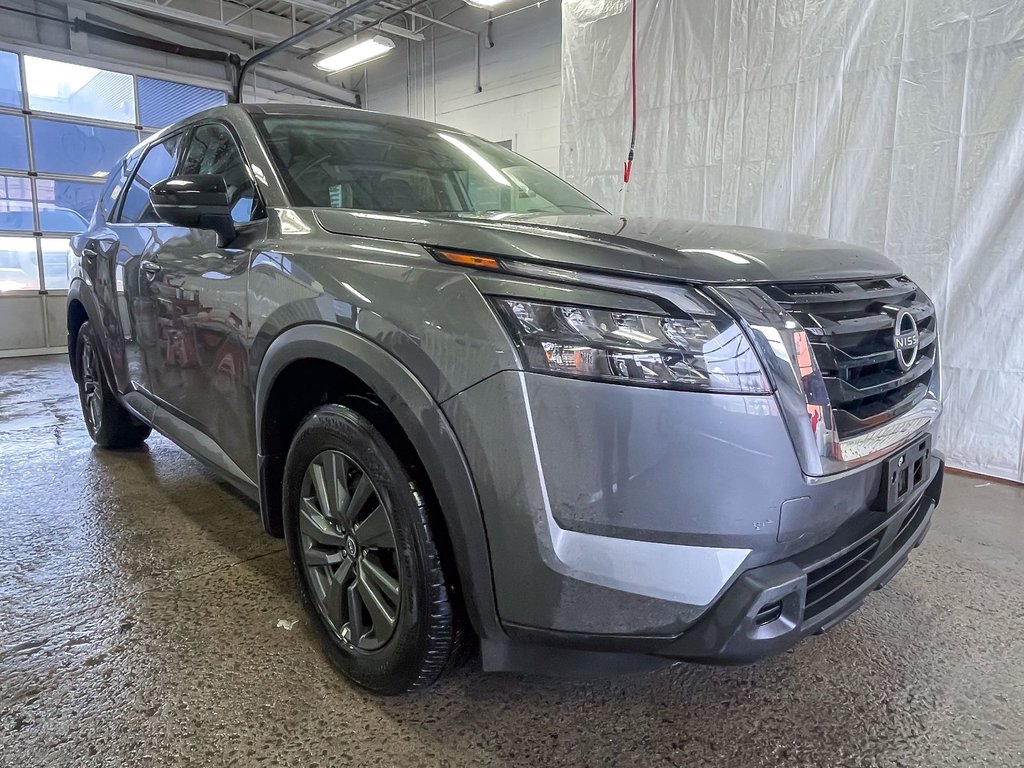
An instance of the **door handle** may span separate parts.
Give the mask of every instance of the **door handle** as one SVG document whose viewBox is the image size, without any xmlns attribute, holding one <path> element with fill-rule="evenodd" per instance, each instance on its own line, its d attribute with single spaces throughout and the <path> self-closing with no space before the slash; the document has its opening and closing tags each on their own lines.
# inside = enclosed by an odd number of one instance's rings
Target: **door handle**
<svg viewBox="0 0 1024 768">
<path fill-rule="evenodd" d="M 140 268 L 152 279 L 161 270 L 161 266 L 155 262 L 149 261 L 141 261 Z"/>
</svg>

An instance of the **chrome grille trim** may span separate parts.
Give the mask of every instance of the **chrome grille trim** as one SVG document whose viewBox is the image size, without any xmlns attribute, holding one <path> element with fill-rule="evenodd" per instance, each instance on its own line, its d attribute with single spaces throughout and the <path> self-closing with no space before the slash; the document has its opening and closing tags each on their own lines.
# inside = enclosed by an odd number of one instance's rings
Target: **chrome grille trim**
<svg viewBox="0 0 1024 768">
<path fill-rule="evenodd" d="M 923 319 L 934 318 L 934 310 L 922 292 L 905 277 L 855 281 L 857 289 L 849 288 L 849 283 L 817 283 L 800 285 L 788 297 L 829 296 L 832 302 L 815 301 L 814 311 L 800 310 L 792 300 L 793 314 L 769 294 L 779 295 L 776 286 L 717 286 L 707 290 L 738 315 L 776 388 L 776 397 L 808 483 L 825 482 L 879 461 L 894 450 L 935 429 L 941 411 L 938 362 L 940 349 L 933 320 L 924 323 L 927 340 L 930 373 L 922 367 L 893 376 L 895 387 L 908 387 L 897 407 L 846 410 L 833 405 L 819 358 L 825 362 L 825 371 L 833 379 L 864 388 L 865 383 L 856 376 L 839 377 L 839 371 L 865 366 L 840 366 L 836 358 L 881 355 L 884 362 L 895 360 L 889 353 L 895 320 L 877 311 L 878 305 L 892 303 L 893 280 L 913 312 Z M 890 341 L 876 349 L 856 349 L 836 342 L 836 337 L 851 334 L 879 334 L 888 331 Z M 857 297 L 838 312 L 836 297 Z M 872 301 L 885 291 L 885 302 Z M 859 391 L 854 405 L 865 399 Z"/>
<path fill-rule="evenodd" d="M 878 427 L 909 411 L 925 398 L 935 358 L 936 325 L 934 307 L 917 285 L 904 276 L 851 281 L 803 284 L 778 284 L 765 287 L 764 292 L 805 329 L 824 382 L 839 438 L 844 440 Z M 892 342 L 896 315 L 900 309 L 906 309 L 917 322 L 919 337 L 917 359 L 909 371 L 901 370 Z"/>
</svg>

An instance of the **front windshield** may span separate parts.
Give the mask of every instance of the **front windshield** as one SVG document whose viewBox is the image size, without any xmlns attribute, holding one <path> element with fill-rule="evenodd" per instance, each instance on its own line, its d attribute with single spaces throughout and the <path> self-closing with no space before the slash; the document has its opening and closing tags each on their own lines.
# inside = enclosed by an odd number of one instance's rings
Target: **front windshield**
<svg viewBox="0 0 1024 768">
<path fill-rule="evenodd" d="M 295 205 L 392 212 L 477 215 L 542 213 L 547 214 L 605 213 L 603 209 L 556 176 L 511 151 L 476 138 L 437 127 L 414 124 L 389 125 L 337 117 L 286 117 L 264 116 L 256 119 Z"/>
</svg>

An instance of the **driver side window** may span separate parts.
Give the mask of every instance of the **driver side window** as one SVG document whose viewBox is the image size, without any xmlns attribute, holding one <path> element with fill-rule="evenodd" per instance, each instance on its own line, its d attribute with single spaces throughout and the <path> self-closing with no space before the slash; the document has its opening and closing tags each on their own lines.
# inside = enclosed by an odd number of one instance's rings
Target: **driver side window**
<svg viewBox="0 0 1024 768">
<path fill-rule="evenodd" d="M 246 170 L 244 160 L 230 132 L 223 124 L 209 123 L 199 126 L 192 132 L 179 173 L 183 175 L 202 174 L 214 174 L 223 176 L 232 205 L 232 217 L 236 224 L 246 223 L 260 217 L 259 200 L 252 182 Z"/>
</svg>

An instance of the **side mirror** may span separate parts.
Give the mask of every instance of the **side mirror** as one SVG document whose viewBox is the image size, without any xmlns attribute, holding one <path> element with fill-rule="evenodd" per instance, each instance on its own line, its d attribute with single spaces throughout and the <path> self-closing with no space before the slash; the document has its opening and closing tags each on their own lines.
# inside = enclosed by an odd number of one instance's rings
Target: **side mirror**
<svg viewBox="0 0 1024 768">
<path fill-rule="evenodd" d="M 172 177 L 157 183 L 151 187 L 149 194 L 155 213 L 162 221 L 179 226 L 212 230 L 218 233 L 222 246 L 235 238 L 236 232 L 231 213 L 231 205 L 224 178 L 219 175 L 202 175 L 187 175 Z"/>
</svg>

